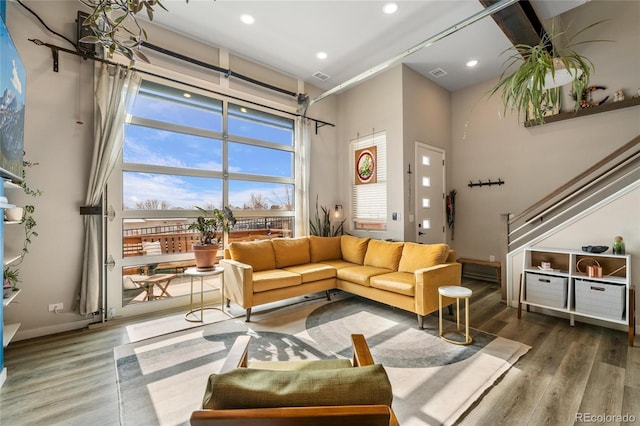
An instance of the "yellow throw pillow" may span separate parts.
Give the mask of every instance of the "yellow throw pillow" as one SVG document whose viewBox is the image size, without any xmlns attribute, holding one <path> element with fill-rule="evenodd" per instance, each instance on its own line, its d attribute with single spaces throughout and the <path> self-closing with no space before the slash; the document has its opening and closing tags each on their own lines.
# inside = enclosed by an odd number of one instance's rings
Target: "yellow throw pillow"
<svg viewBox="0 0 640 426">
<path fill-rule="evenodd" d="M 393 271 L 397 271 L 403 249 L 403 242 L 390 242 L 378 240 L 370 240 L 364 260 L 364 266 L 371 266 L 389 269 Z"/>
<path fill-rule="evenodd" d="M 277 268 L 281 268 L 289 266 L 305 264 L 310 263 L 309 243 L 309 239 L 305 237 L 300 238 L 276 238 L 271 240 L 275 256 L 275 263 Z"/>
<path fill-rule="evenodd" d="M 419 269 L 433 266 L 444 263 L 447 258 L 449 251 L 448 244 L 424 244 L 426 245 L 408 242 L 404 244 L 398 270 L 401 272 L 408 272 L 412 273 Z"/>
<path fill-rule="evenodd" d="M 241 242 L 235 242 L 229 245 L 229 251 L 233 260 L 252 266 L 254 272 L 266 270 L 275 269 L 275 256 L 271 240 L 262 240 L 264 241 Z"/>
<path fill-rule="evenodd" d="M 313 236 L 309 236 L 310 248 L 310 258 L 311 262 L 315 263 L 330 260 L 337 260 L 342 259 L 341 246 L 341 236 L 330 237 Z"/>
<path fill-rule="evenodd" d="M 342 259 L 345 261 L 361 265 L 363 265 L 367 248 L 370 238 L 361 238 L 347 235 L 343 235 L 341 238 L 341 245 Z"/>
</svg>

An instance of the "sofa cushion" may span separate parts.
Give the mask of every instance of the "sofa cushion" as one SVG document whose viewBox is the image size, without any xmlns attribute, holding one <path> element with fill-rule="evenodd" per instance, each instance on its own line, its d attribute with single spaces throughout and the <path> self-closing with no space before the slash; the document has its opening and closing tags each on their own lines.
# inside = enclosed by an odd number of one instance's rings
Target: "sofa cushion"
<svg viewBox="0 0 640 426">
<path fill-rule="evenodd" d="M 360 265 L 364 265 L 364 259 L 370 238 L 362 238 L 346 235 L 341 235 L 341 251 L 343 260 Z"/>
<path fill-rule="evenodd" d="M 264 240 L 262 241 L 240 242 L 234 242 L 229 245 L 229 249 L 232 259 L 245 264 L 252 266 L 254 272 L 275 269 L 276 267 L 275 256 L 271 240 Z"/>
<path fill-rule="evenodd" d="M 392 391 L 389 379 L 382 365 L 375 364 L 362 367 L 341 368 L 330 370 L 318 370 L 276 371 L 247 368 L 239 368 L 226 373 L 210 375 L 203 401 L 203 409 L 232 409 L 307 406 L 348 405 L 373 405 L 377 404 L 392 406 Z"/>
<path fill-rule="evenodd" d="M 326 260 L 328 261 L 324 261 L 321 263 L 329 266 L 337 270 L 343 268 L 357 266 L 361 266 L 356 264 L 342 260 Z"/>
<path fill-rule="evenodd" d="M 337 270 L 337 278 L 342 280 L 351 282 L 368 287 L 370 286 L 370 278 L 377 275 L 380 275 L 392 272 L 388 269 L 369 266 L 354 266 L 350 267 L 344 268 Z"/>
<path fill-rule="evenodd" d="M 365 266 L 371 266 L 389 269 L 393 271 L 397 271 L 403 249 L 403 242 L 390 242 L 378 240 L 370 240 L 365 254 L 364 263 Z"/>
<path fill-rule="evenodd" d="M 444 263 L 448 255 L 449 251 L 448 245 L 444 244 L 420 244 L 408 242 L 404 244 L 401 258 L 399 264 L 398 271 L 403 272 L 408 272 L 412 273 L 419 269 L 433 266 Z"/>
<path fill-rule="evenodd" d="M 309 236 L 310 250 L 310 260 L 314 263 L 330 260 L 335 260 L 342 259 L 341 244 L 341 236 L 330 237 L 313 236 Z"/>
<path fill-rule="evenodd" d="M 295 273 L 301 275 L 302 283 L 334 278 L 336 277 L 336 269 L 328 265 L 317 263 L 309 263 L 302 265 L 296 265 L 284 268 L 283 270 Z"/>
<path fill-rule="evenodd" d="M 415 279 L 414 274 L 406 272 L 393 272 L 388 274 L 378 275 L 370 278 L 370 285 L 371 287 L 413 297 L 415 296 Z"/>
<path fill-rule="evenodd" d="M 305 237 L 301 238 L 275 238 L 271 240 L 275 256 L 276 268 L 283 268 L 289 266 L 309 263 L 310 261 L 309 239 Z"/>
<path fill-rule="evenodd" d="M 271 270 L 266 270 L 253 273 L 253 289 L 254 293 L 258 293 L 275 289 L 289 287 L 301 284 L 302 280 L 301 275 L 292 272 L 279 269 L 273 269 Z"/>
</svg>

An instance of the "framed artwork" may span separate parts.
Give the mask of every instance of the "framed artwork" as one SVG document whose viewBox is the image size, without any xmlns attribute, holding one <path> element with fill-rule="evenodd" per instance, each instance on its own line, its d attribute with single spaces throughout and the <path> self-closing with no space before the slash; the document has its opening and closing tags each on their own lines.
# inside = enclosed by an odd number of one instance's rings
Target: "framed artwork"
<svg viewBox="0 0 640 426">
<path fill-rule="evenodd" d="M 26 71 L 5 25 L 4 21 L 0 20 L 0 176 L 16 181 L 22 182 L 24 136 Z"/>
<path fill-rule="evenodd" d="M 366 148 L 360 149 L 355 151 L 355 163 L 354 167 L 355 175 L 355 185 L 375 183 L 377 182 L 377 146 L 371 146 Z"/>
</svg>

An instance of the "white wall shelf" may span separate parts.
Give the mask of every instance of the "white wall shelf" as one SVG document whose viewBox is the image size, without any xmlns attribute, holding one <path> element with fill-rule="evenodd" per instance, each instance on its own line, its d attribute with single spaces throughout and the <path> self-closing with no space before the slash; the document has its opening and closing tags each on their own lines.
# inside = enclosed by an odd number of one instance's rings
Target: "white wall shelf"
<svg viewBox="0 0 640 426">
<path fill-rule="evenodd" d="M 10 342 L 17 332 L 17 331 L 21 324 L 20 323 L 16 323 L 14 324 L 5 324 L 3 330 L 3 348 L 6 348 L 7 346 Z"/>
<path fill-rule="evenodd" d="M 617 324 L 629 325 L 629 345 L 632 346 L 635 333 L 635 296 L 631 281 L 631 256 L 602 253 L 590 253 L 577 250 L 535 248 L 524 248 L 523 271 L 520 282 L 518 302 L 518 318 L 521 318 L 522 305 L 525 305 L 528 312 L 532 306 L 564 313 L 569 315 L 571 325 L 574 325 L 575 316 L 600 320 Z M 598 263 L 602 269 L 602 277 L 591 276 L 587 275 L 587 266 Z M 549 262 L 552 268 L 545 270 L 540 270 L 541 262 Z"/>
<path fill-rule="evenodd" d="M 11 295 L 7 298 L 3 298 L 3 306 L 6 306 L 10 304 L 18 295 L 21 291 L 19 288 L 17 291 L 13 291 Z"/>
</svg>

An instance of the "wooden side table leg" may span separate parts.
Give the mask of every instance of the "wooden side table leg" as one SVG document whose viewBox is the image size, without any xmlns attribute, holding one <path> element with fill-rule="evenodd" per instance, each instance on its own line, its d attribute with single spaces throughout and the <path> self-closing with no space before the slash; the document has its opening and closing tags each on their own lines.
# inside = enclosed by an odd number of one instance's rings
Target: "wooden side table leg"
<svg viewBox="0 0 640 426">
<path fill-rule="evenodd" d="M 456 305 L 457 327 L 457 331 L 460 331 L 460 314 L 459 309 L 460 299 L 458 296 L 456 299 Z"/>
</svg>

